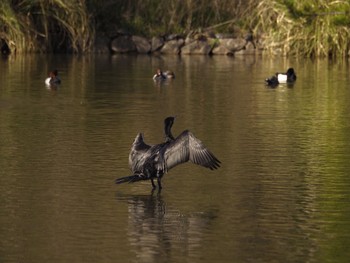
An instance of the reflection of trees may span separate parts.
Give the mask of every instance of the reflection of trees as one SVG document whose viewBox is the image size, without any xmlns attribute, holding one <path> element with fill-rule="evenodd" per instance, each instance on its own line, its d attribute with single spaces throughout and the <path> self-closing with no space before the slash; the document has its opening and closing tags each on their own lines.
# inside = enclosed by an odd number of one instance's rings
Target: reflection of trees
<svg viewBox="0 0 350 263">
<path fill-rule="evenodd" d="M 203 233 L 208 227 L 216 216 L 213 212 L 195 212 L 188 215 L 166 205 L 160 194 L 156 195 L 136 195 L 125 197 L 118 197 L 118 199 L 128 202 L 128 231 L 129 241 L 135 252 L 140 262 L 155 262 L 160 261 L 164 262 L 179 255 L 190 257 L 195 256 L 196 249 L 201 245 Z"/>
</svg>

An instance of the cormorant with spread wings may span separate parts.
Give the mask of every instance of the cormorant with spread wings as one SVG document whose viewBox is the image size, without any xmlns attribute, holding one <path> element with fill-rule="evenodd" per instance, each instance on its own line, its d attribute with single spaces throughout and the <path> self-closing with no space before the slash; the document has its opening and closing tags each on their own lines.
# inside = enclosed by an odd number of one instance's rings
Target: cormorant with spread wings
<svg viewBox="0 0 350 263">
<path fill-rule="evenodd" d="M 188 130 L 184 131 L 175 139 L 170 131 L 176 117 L 167 117 L 164 121 L 165 142 L 154 145 L 147 145 L 144 141 L 143 134 L 139 133 L 133 142 L 129 156 L 129 165 L 132 171 L 132 175 L 116 179 L 116 183 L 119 184 L 127 182 L 131 183 L 143 180 L 151 180 L 153 188 L 157 188 L 153 179 L 157 179 L 159 189 L 162 189 L 161 181 L 162 177 L 172 168 L 180 164 L 190 161 L 194 163 L 213 170 L 219 168 L 221 162 L 206 148 L 202 142 L 198 139 Z"/>
</svg>

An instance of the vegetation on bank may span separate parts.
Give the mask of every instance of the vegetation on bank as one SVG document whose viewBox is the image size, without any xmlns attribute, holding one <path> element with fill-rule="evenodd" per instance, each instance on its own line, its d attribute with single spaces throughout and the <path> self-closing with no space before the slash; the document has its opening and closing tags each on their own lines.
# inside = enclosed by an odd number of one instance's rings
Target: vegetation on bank
<svg viewBox="0 0 350 263">
<path fill-rule="evenodd" d="M 147 37 L 174 33 L 186 35 L 193 30 L 197 30 L 238 34 L 251 31 L 257 40 L 263 36 L 266 48 L 272 52 L 279 52 L 285 55 L 291 55 L 311 57 L 343 57 L 348 56 L 350 35 L 350 0 L 186 0 L 182 1 L 174 0 L 161 1 L 157 0 L 44 0 L 1 0 L 0 5 L 0 37 L 3 47 L 9 47 L 10 51 L 23 52 L 63 52 L 84 53 L 92 50 L 95 38 L 103 34 L 112 37 L 122 30 L 132 34 L 142 35 Z"/>
<path fill-rule="evenodd" d="M 2 0 L 0 3 L 0 39 L 7 44 L 10 49 L 19 52 L 50 52 L 61 51 L 84 52 L 88 51 L 92 46 L 94 38 L 94 26 L 91 22 L 91 16 L 83 0 L 78 1 L 58 0 Z"/>
<path fill-rule="evenodd" d="M 350 1 L 348 0 L 282 0 L 278 1 L 274 0 L 260 0 L 255 11 L 255 19 L 250 20 L 250 24 L 257 31 L 262 32 L 268 36 L 266 40 L 266 46 L 271 50 L 281 50 L 282 54 L 310 57 L 345 57 L 349 55 L 350 31 Z"/>
</svg>

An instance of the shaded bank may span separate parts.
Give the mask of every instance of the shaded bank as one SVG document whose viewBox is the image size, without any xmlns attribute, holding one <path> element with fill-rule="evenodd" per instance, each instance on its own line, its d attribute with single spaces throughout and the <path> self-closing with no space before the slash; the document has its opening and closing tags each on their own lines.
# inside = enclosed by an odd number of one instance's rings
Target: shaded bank
<svg viewBox="0 0 350 263">
<path fill-rule="evenodd" d="M 2 54 L 10 51 L 19 53 L 26 52 L 73 52 L 82 53 L 91 50 L 94 39 L 94 26 L 91 22 L 91 16 L 83 0 L 77 1 L 62 1 L 58 0 L 46 1 L 34 1 L 30 0 L 18 1 L 4 0 L 0 2 L 0 41 Z"/>
<path fill-rule="evenodd" d="M 347 57 L 349 52 L 350 26 L 350 0 L 342 1 L 317 0 L 312 2 L 308 0 L 295 1 L 291 0 L 187 0 L 183 1 L 171 0 L 167 1 L 141 0 L 130 1 L 126 0 L 110 1 L 86 0 L 77 0 L 71 1 L 53 0 L 48 2 L 27 0 L 19 1 L 5 0 L 0 2 L 0 44 L 2 53 L 18 52 L 67 52 L 71 53 L 100 52 L 116 52 L 113 47 L 120 36 L 129 36 L 146 39 L 145 45 L 152 45 L 152 38 L 156 37 L 165 40 L 174 34 L 180 36 L 185 40 L 194 32 L 202 34 L 207 38 L 214 39 L 208 42 L 210 50 L 221 45 L 220 37 L 212 37 L 220 33 L 233 35 L 233 39 L 244 39 L 249 32 L 257 40 L 264 40 L 264 49 L 272 54 L 314 57 Z"/>
</svg>

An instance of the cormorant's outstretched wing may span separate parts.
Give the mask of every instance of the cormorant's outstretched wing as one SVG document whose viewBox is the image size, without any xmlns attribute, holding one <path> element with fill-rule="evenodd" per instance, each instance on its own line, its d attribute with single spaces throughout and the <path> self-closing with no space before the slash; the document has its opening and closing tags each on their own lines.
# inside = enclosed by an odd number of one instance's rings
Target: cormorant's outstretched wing
<svg viewBox="0 0 350 263">
<path fill-rule="evenodd" d="M 144 142 L 143 135 L 142 133 L 139 133 L 136 137 L 132 145 L 129 155 L 129 165 L 132 171 L 133 172 L 140 171 L 145 161 L 149 156 L 148 151 L 151 147 L 152 146 L 148 145 Z"/>
<path fill-rule="evenodd" d="M 167 170 L 168 170 L 175 166 L 185 162 L 190 161 L 196 164 L 203 166 L 212 170 L 220 167 L 220 161 L 206 148 L 202 142 L 198 139 L 189 131 L 185 130 L 173 141 L 168 144 L 165 150 L 164 156 L 165 166 Z"/>
</svg>

